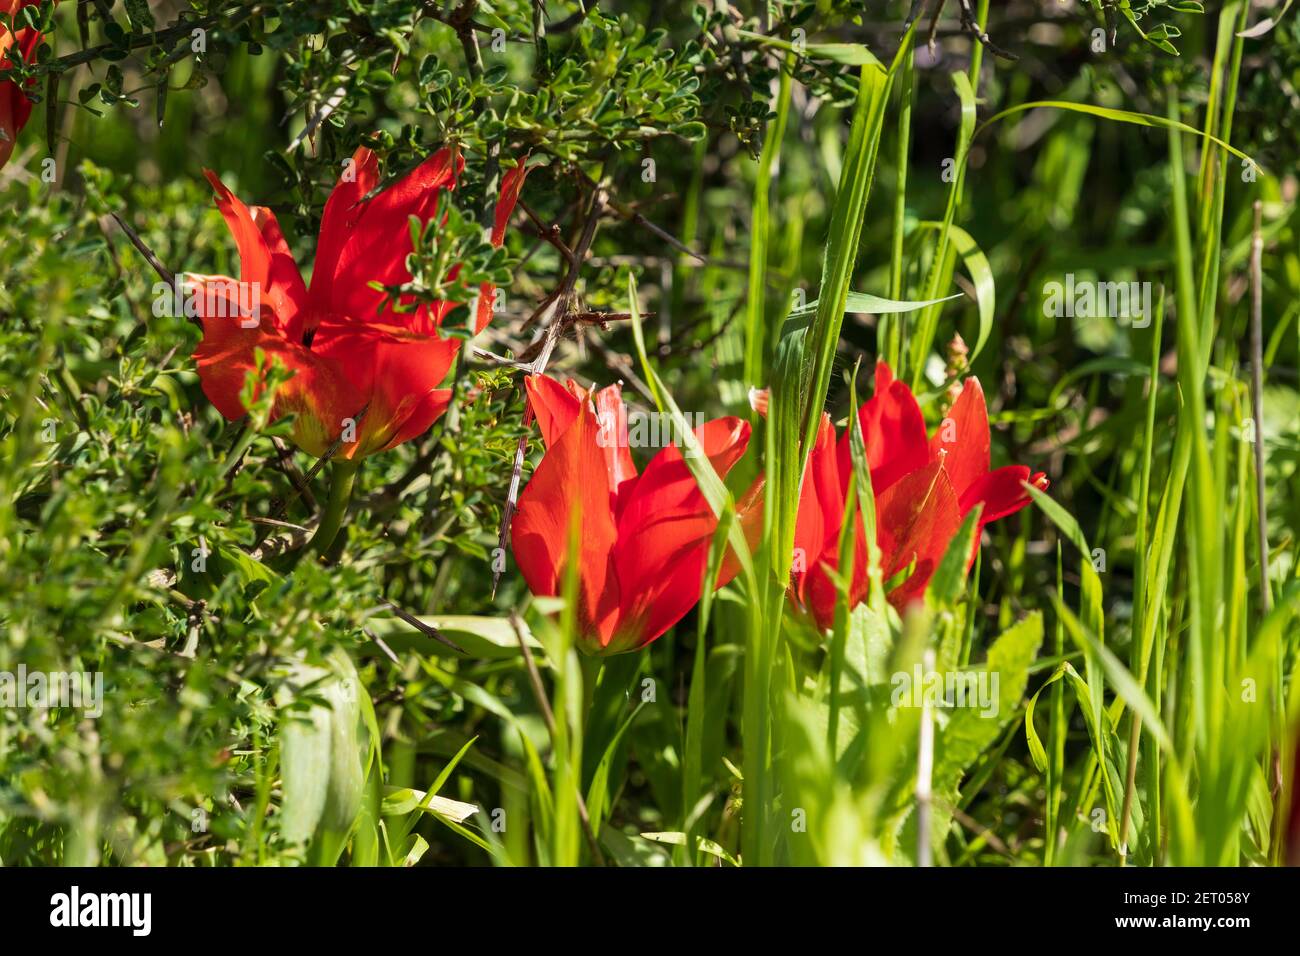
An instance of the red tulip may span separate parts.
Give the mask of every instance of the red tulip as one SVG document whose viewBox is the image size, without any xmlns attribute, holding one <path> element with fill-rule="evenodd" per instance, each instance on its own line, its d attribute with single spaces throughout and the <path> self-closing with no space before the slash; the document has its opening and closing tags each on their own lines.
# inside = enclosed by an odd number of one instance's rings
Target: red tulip
<svg viewBox="0 0 1300 956">
<path fill-rule="evenodd" d="M 32 103 L 18 84 L 11 81 L 0 82 L 0 169 L 7 163 L 15 146 L 17 136 L 28 120 L 32 109 Z M 29 62 L 43 35 L 35 30 L 25 27 L 12 32 L 0 23 L 0 70 L 13 66 L 15 62 L 10 59 L 10 50 L 15 48 L 20 52 L 22 61 Z M 22 8 L 37 5 L 38 0 L 0 0 L 0 12 L 9 16 L 12 22 L 16 21 Z"/>
<path fill-rule="evenodd" d="M 710 542 L 718 524 L 676 444 L 663 448 L 639 476 L 630 454 L 619 385 L 591 393 L 570 380 L 566 385 L 541 375 L 525 378 L 529 399 L 547 450 L 523 493 L 512 526 L 512 549 L 524 578 L 534 595 L 557 596 L 564 590 L 571 516 L 578 510 L 580 552 L 576 555 L 579 592 L 577 615 L 582 649 L 590 654 L 615 654 L 644 647 L 681 619 L 700 600 Z M 719 475 L 725 475 L 746 451 L 751 430 L 748 422 L 728 416 L 708 422 L 694 433 Z M 737 568 L 728 560 L 714 588 L 722 586 L 735 576 Z"/>
<path fill-rule="evenodd" d="M 297 446 L 318 457 L 342 436 L 337 458 L 352 460 L 385 450 L 424 433 L 448 407 L 451 390 L 438 388 L 450 369 L 461 341 L 440 335 L 440 325 L 455 303 L 422 304 L 414 312 L 396 312 L 371 282 L 392 286 L 411 280 L 406 260 L 412 249 L 408 217 L 426 221 L 434 214 L 440 191 L 453 189 L 464 162 L 455 150 L 441 149 L 396 183 L 367 199 L 379 183 L 378 159 L 365 147 L 358 150 L 328 199 L 323 214 L 309 290 L 304 282 L 271 210 L 246 206 L 208 170 L 219 208 L 237 244 L 241 262 L 241 281 L 213 276 L 190 276 L 197 292 L 204 335 L 195 355 L 204 392 L 223 415 L 234 421 L 247 413 L 240 395 L 259 348 L 295 374 L 276 393 L 272 416 L 296 413 L 293 436 Z M 505 176 L 491 241 L 499 247 L 525 175 L 523 161 Z M 493 289 L 483 286 L 474 325 L 477 333 L 490 321 Z M 252 317 L 241 316 L 239 299 L 251 300 L 261 307 Z"/>
<path fill-rule="evenodd" d="M 859 415 L 876 503 L 878 540 L 884 581 L 915 563 L 914 571 L 887 596 L 897 608 L 919 597 L 966 515 L 981 503 L 980 528 L 1025 506 L 1031 500 L 1023 482 L 1045 490 L 1047 477 L 1018 464 L 989 471 L 990 441 L 986 404 L 978 379 L 967 379 L 947 418 L 928 440 L 921 410 L 909 388 L 882 362 L 877 365 L 874 396 L 860 407 Z M 824 415 L 803 483 L 796 527 L 796 548 L 806 567 L 792 574 L 794 594 L 824 629 L 832 624 L 837 594 L 825 567 L 838 568 L 840 530 L 844 520 L 844 499 L 852 467 L 849 430 L 837 440 L 829 417 Z M 867 594 L 865 535 L 859 515 L 850 606 L 858 604 Z M 967 568 L 973 564 L 978 546 L 978 534 Z"/>
</svg>

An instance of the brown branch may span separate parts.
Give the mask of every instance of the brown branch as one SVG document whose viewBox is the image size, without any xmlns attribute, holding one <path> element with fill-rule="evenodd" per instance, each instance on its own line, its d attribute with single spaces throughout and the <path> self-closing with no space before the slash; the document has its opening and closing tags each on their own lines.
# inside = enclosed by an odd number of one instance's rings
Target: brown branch
<svg viewBox="0 0 1300 956">
<path fill-rule="evenodd" d="M 553 315 L 557 302 L 566 302 L 566 310 L 551 322 L 544 333 L 539 354 L 528 370 L 529 374 L 540 374 L 545 370 L 555 346 L 567 325 L 568 310 L 567 305 L 579 276 L 581 265 L 588 253 L 608 200 L 608 190 L 605 184 L 596 184 L 581 235 L 573 250 L 568 269 L 561 283 L 533 316 L 540 318 L 544 313 Z M 509 530 L 518 497 L 522 468 L 533 417 L 531 406 L 526 403 L 522 422 L 523 430 L 518 441 L 513 462 L 511 480 L 499 530 L 498 547 L 505 549 L 509 539 Z M 502 573 L 494 568 L 492 590 L 494 596 Z"/>
<path fill-rule="evenodd" d="M 400 619 L 427 636 L 432 638 L 462 654 L 468 656 L 467 652 L 462 648 L 443 635 L 439 629 L 421 620 L 390 601 L 386 601 L 384 605 Z"/>
<path fill-rule="evenodd" d="M 1018 60 L 1018 56 L 1002 49 L 992 41 L 987 32 L 979 25 L 969 0 L 958 0 L 961 13 L 961 25 L 966 32 L 990 51 L 993 55 L 1009 61 L 1014 62 Z"/>
</svg>

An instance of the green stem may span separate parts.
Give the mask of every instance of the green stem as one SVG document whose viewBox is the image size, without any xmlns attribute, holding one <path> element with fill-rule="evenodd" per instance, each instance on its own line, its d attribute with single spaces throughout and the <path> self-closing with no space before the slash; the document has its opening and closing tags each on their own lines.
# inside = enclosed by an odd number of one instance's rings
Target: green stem
<svg viewBox="0 0 1300 956">
<path fill-rule="evenodd" d="M 583 704 L 581 718 L 585 737 L 590 719 L 596 689 L 605 661 L 604 657 L 579 653 L 582 675 L 582 696 Z"/>
<path fill-rule="evenodd" d="M 346 514 L 351 497 L 355 476 L 360 464 L 359 460 L 336 460 L 331 463 L 331 479 L 329 497 L 316 530 L 303 553 L 318 551 L 322 553 L 328 551 L 336 538 Z"/>
</svg>

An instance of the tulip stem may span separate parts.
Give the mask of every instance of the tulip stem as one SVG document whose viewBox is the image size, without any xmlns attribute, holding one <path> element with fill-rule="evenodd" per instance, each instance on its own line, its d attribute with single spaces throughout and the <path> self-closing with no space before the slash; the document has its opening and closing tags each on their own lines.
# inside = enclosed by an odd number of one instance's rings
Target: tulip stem
<svg viewBox="0 0 1300 956">
<path fill-rule="evenodd" d="M 583 733 L 586 734 L 594 701 L 594 696 L 604 662 L 602 657 L 594 655 L 579 654 L 583 684 L 583 707 L 582 711 Z"/>
<path fill-rule="evenodd" d="M 336 460 L 331 463 L 331 478 L 329 495 L 316 530 L 306 548 L 306 552 L 318 551 L 323 553 L 328 551 L 338 534 L 351 498 L 354 481 L 360 462 L 349 460 Z"/>
</svg>

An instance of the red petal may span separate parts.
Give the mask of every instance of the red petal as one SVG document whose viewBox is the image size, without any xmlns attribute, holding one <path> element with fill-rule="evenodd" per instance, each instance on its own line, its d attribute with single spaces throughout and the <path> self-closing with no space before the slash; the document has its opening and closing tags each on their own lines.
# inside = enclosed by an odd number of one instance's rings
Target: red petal
<svg viewBox="0 0 1300 956">
<path fill-rule="evenodd" d="M 256 223 L 250 210 L 220 179 L 213 170 L 205 169 L 204 174 L 214 190 L 216 203 L 235 241 L 239 253 L 241 266 L 240 281 L 265 283 L 269 275 L 271 254 L 262 231 Z"/>
<path fill-rule="evenodd" d="M 10 81 L 0 82 L 0 169 L 6 164 L 16 144 L 17 135 L 28 122 L 33 105 L 18 84 Z M 0 70 L 12 64 L 7 52 L 11 46 L 16 46 L 25 62 L 31 62 L 34 51 L 43 37 L 38 31 L 25 28 L 12 35 L 4 28 L 0 26 Z M 9 4 L 0 3 L 0 9 L 4 9 L 13 16 L 24 6 L 35 5 L 29 0 L 25 2 Z"/>
<path fill-rule="evenodd" d="M 339 435 L 343 418 L 361 405 L 364 399 L 351 385 L 336 362 L 314 353 L 263 324 L 245 329 L 238 318 L 209 317 L 203 320 L 204 337 L 194 353 L 203 391 L 222 415 L 234 421 L 247 414 L 241 398 L 247 374 L 256 367 L 255 349 L 261 348 L 269 358 L 275 358 L 296 374 L 278 390 L 272 416 L 277 418 L 292 412 L 296 414 L 293 437 L 296 444 L 310 454 L 320 456 Z M 236 310 L 231 304 L 230 315 Z"/>
<path fill-rule="evenodd" d="M 1030 468 L 1019 465 L 1011 465 L 996 469 L 980 477 L 961 495 L 960 504 L 963 515 L 970 511 L 976 504 L 981 502 L 985 505 L 980 518 L 980 528 L 994 521 L 1018 511 L 1030 502 L 1030 495 L 1021 484 L 1031 479 Z M 1031 482 L 1041 488 L 1046 488 L 1046 477 L 1040 473 Z"/>
<path fill-rule="evenodd" d="M 827 571 L 838 569 L 838 542 L 818 558 L 807 574 L 804 584 L 804 595 L 802 603 L 811 611 L 819 628 L 826 631 L 833 626 L 835 611 L 839 594 Z M 850 587 L 849 602 L 850 609 L 861 602 L 866 592 L 865 583 L 866 579 L 865 566 L 866 559 L 864 536 L 860 527 L 855 546 L 854 580 Z"/>
<path fill-rule="evenodd" d="M 843 523 L 845 490 L 841 485 L 836 450 L 834 428 L 829 415 L 823 414 L 815 446 L 810 458 L 801 488 L 795 533 L 795 561 L 791 575 L 796 596 L 802 603 L 806 594 L 806 572 L 812 571 L 821 560 L 828 547 L 837 548 L 840 529 Z"/>
<path fill-rule="evenodd" d="M 663 449 L 619 501 L 618 540 L 614 552 L 622 602 L 614 645 L 619 651 L 644 646 L 681 619 L 700 600 L 709 544 L 718 522 L 676 445 Z M 703 450 L 721 477 L 743 456 L 749 440 L 749 423 L 730 417 L 711 421 L 695 431 Z"/>
<path fill-rule="evenodd" d="M 886 392 L 895 380 L 890 367 L 886 361 L 879 360 L 875 369 L 874 388 L 874 394 Z"/>
<path fill-rule="evenodd" d="M 882 573 L 886 581 L 904 569 L 915 559 L 916 567 L 906 581 L 889 594 L 889 601 L 899 607 L 922 595 L 926 584 L 960 526 L 961 516 L 956 495 L 941 463 L 934 462 L 898 481 L 877 498 L 878 540 L 882 553 Z"/>
<path fill-rule="evenodd" d="M 458 340 L 414 333 L 400 327 L 358 324 L 329 317 L 320 326 L 313 342 L 313 351 L 336 361 L 357 393 L 363 396 L 368 404 L 357 429 L 356 443 L 342 447 L 339 454 L 350 459 L 377 453 L 425 432 L 448 405 L 449 392 L 437 388 L 447 376 L 460 344 Z M 344 417 L 353 418 L 362 410 L 360 406 L 344 411 Z"/>
<path fill-rule="evenodd" d="M 940 425 L 930 442 L 931 459 L 942 459 L 954 489 L 961 499 L 966 491 L 989 471 L 990 436 L 985 398 L 979 381 L 973 377 L 967 379 L 949 414 Z"/>
<path fill-rule="evenodd" d="M 438 388 L 426 393 L 414 403 L 408 416 L 379 450 L 385 451 L 423 434 L 445 413 L 451 402 L 452 388 Z"/>
<path fill-rule="evenodd" d="M 751 554 L 755 552 L 760 545 L 764 528 L 764 506 L 765 476 L 760 474 L 737 503 L 736 508 L 737 518 Z M 725 586 L 739 573 L 741 566 L 734 550 L 729 547 L 723 559 L 715 589 Z"/>
<path fill-rule="evenodd" d="M 216 193 L 216 203 L 235 241 L 240 257 L 240 278 L 242 282 L 254 284 L 259 302 L 271 311 L 274 322 L 286 337 L 299 341 L 302 334 L 302 313 L 307 303 L 306 290 L 297 267 L 273 213 L 263 207 L 248 207 L 226 187 L 214 172 L 205 169 L 205 175 Z"/>
<path fill-rule="evenodd" d="M 480 287 L 476 308 L 474 332 L 476 335 L 490 324 L 495 302 L 496 288 L 490 283 L 483 283 Z"/>
<path fill-rule="evenodd" d="M 651 461 L 644 472 L 621 497 L 617 517 L 621 534 L 684 515 L 694 515 L 708 507 L 682 454 L 675 444 L 662 449 Z M 720 476 L 724 477 L 745 452 L 750 436 L 749 423 L 731 416 L 710 421 L 694 431 L 702 449 Z"/>
<path fill-rule="evenodd" d="M 492 245 L 499 247 L 503 244 L 506 231 L 524 181 L 528 171 L 527 162 L 527 154 L 518 163 L 516 167 L 510 170 L 503 176 L 500 196 L 494 214 L 494 222 L 491 238 Z M 491 321 L 496 290 L 492 284 L 484 283 L 480 288 L 475 321 L 475 334 L 481 332 Z"/>
<path fill-rule="evenodd" d="M 631 456 L 627 428 L 627 411 L 621 397 L 621 386 L 615 383 L 596 393 L 594 400 L 599 426 L 598 442 L 606 459 L 610 489 L 615 501 L 626 483 L 637 477 L 637 471 Z"/>
<path fill-rule="evenodd" d="M 878 496 L 905 475 L 924 466 L 930 457 L 924 421 L 919 407 L 911 391 L 905 383 L 894 379 L 887 365 L 881 361 L 877 368 L 876 391 L 872 398 L 861 406 L 859 414 L 874 494 Z M 846 482 L 851 468 L 850 433 L 847 428 L 840 439 L 838 451 L 841 480 Z"/>
<path fill-rule="evenodd" d="M 588 649 L 598 652 L 609 643 L 616 623 L 619 587 L 610 556 L 617 536 L 605 483 L 606 465 L 595 440 L 598 427 L 591 409 L 583 401 L 574 422 L 547 451 L 521 495 L 511 531 L 513 553 L 523 576 L 533 594 L 551 596 L 562 593 L 572 511 L 579 508 L 581 527 L 579 555 L 580 601 L 578 616 Z"/>
<path fill-rule="evenodd" d="M 26 123 L 31 109 L 31 104 L 12 82 L 2 82 L 0 86 L 0 169 L 7 163 L 15 147 L 18 134 Z"/>
<path fill-rule="evenodd" d="M 578 417 L 581 402 L 568 388 L 549 376 L 539 374 L 525 376 L 525 383 L 529 404 L 539 425 L 545 447 L 551 448 Z"/>
<path fill-rule="evenodd" d="M 500 196 L 494 213 L 494 224 L 491 236 L 491 244 L 498 247 L 503 244 L 505 233 L 528 171 L 527 162 L 528 157 L 526 153 L 514 168 L 503 175 Z"/>
<path fill-rule="evenodd" d="M 366 147 L 360 147 L 354 154 L 327 200 L 322 217 L 310 290 L 311 301 L 316 315 L 323 315 L 332 311 L 334 281 L 340 255 L 344 246 L 352 236 L 365 208 L 362 201 L 378 184 L 378 160 L 374 153 Z"/>
<path fill-rule="evenodd" d="M 268 208 L 258 206 L 251 209 L 253 221 L 261 233 L 270 256 L 267 283 L 267 299 L 287 337 L 300 342 L 303 332 L 303 314 L 307 307 L 308 298 L 306 286 L 273 212 Z"/>
<path fill-rule="evenodd" d="M 373 281 L 390 287 L 410 280 L 406 260 L 412 249 L 408 219 L 413 216 L 422 222 L 428 221 L 435 211 L 439 192 L 451 187 L 464 164 L 459 154 L 445 148 L 436 152 L 410 173 L 377 195 L 363 203 L 350 235 L 346 237 L 338 254 L 326 298 L 318 300 L 325 311 L 365 322 L 385 321 L 409 326 L 421 332 L 432 332 L 432 324 L 420 316 L 378 314 L 386 294 L 369 286 Z"/>
<path fill-rule="evenodd" d="M 717 523 L 710 511 L 708 515 L 657 523 L 655 531 L 635 534 L 626 545 L 621 538 L 615 550 L 615 560 L 623 602 L 619 610 L 617 625 L 605 649 L 612 654 L 643 647 L 654 640 L 679 621 L 694 607 L 701 597 L 709 547 Z M 623 577 L 629 561 L 633 562 L 631 582 Z"/>
</svg>

